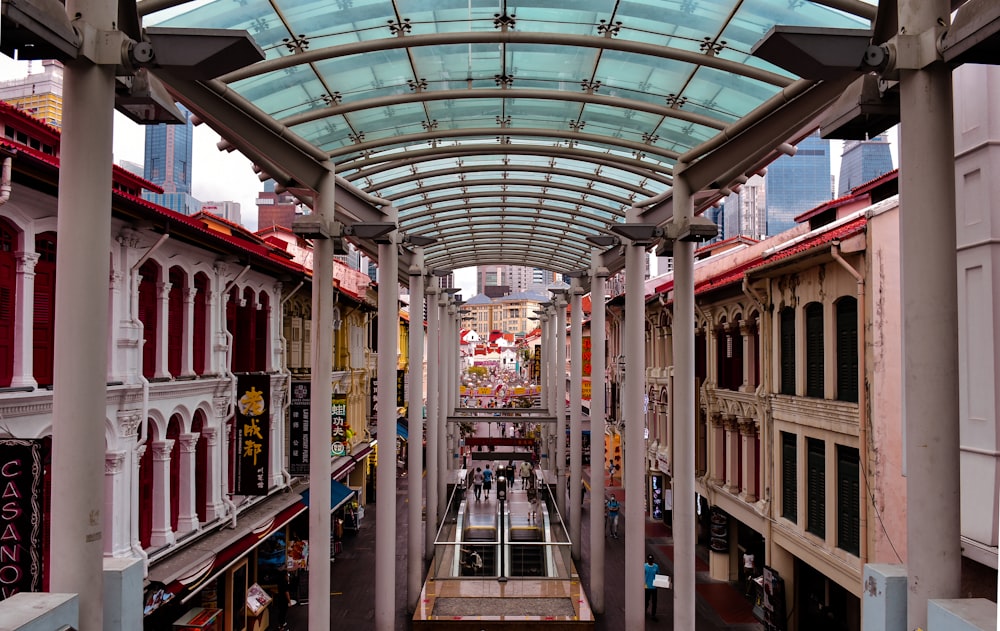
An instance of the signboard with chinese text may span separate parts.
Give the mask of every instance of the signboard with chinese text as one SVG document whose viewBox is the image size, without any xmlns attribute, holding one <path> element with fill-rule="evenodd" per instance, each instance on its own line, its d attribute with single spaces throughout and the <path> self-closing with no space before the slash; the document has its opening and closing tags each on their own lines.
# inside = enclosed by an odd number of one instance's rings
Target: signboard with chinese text
<svg viewBox="0 0 1000 631">
<path fill-rule="evenodd" d="M 370 378 L 370 410 L 369 421 L 374 422 L 377 418 L 378 392 L 378 382 L 376 378 Z"/>
<path fill-rule="evenodd" d="M 20 592 L 35 592 L 41 590 L 42 567 L 42 534 L 41 490 L 42 484 L 41 445 L 40 441 L 15 439 L 0 439 L 0 601 Z"/>
<path fill-rule="evenodd" d="M 397 408 L 404 407 L 406 406 L 406 393 L 407 387 L 406 371 L 402 370 L 397 370 L 397 382 L 396 405 Z"/>
<path fill-rule="evenodd" d="M 266 495 L 268 488 L 268 473 L 270 430 L 270 375 L 259 375 L 237 374 L 236 433 L 237 448 L 234 487 L 234 493 L 238 495 Z"/>
<path fill-rule="evenodd" d="M 289 436 L 289 461 L 288 472 L 293 475 L 308 475 L 310 467 L 310 427 L 311 383 L 307 381 L 293 381 L 291 387 L 291 396 L 289 410 L 290 417 Z"/>
<path fill-rule="evenodd" d="M 350 447 L 347 431 L 347 398 L 346 394 L 338 394 L 334 393 L 332 397 L 331 404 L 331 419 L 332 423 L 331 434 L 331 456 L 342 456 L 349 453 Z"/>
<path fill-rule="evenodd" d="M 591 376 L 591 336 L 582 336 L 582 374 L 585 378 Z"/>
</svg>

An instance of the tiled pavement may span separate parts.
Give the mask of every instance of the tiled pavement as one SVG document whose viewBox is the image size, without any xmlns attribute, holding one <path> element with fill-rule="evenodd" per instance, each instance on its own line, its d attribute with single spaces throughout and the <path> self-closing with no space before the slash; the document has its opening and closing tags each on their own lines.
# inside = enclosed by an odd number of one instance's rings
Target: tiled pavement
<svg viewBox="0 0 1000 631">
<path fill-rule="evenodd" d="M 374 628 L 374 591 L 375 581 L 374 558 L 375 520 L 377 516 L 374 504 L 370 504 L 366 510 L 364 522 L 359 534 L 345 539 L 343 549 L 331 566 L 331 612 L 330 629 L 368 630 Z M 700 559 L 696 565 L 696 631 L 760 631 L 763 627 L 752 617 L 750 604 L 738 589 L 728 583 L 712 580 L 708 575 L 708 566 Z M 605 614 L 598 616 L 595 631 L 619 631 L 623 628 L 625 595 L 622 588 L 624 569 L 624 537 L 617 539 L 606 539 Z M 411 628 L 409 616 L 405 614 L 408 478 L 399 478 L 396 491 L 397 507 L 396 549 L 397 553 L 396 590 L 396 631 L 406 631 Z M 672 540 L 669 528 L 659 522 L 648 521 L 646 525 L 646 550 L 653 555 L 666 573 L 672 573 Z M 671 590 L 660 590 L 658 602 L 658 621 L 647 620 L 646 628 L 660 630 L 672 629 L 673 604 Z M 289 609 L 288 621 L 290 631 L 307 631 L 307 605 L 297 605 Z M 588 491 L 585 495 L 582 517 L 582 541 L 589 542 L 589 514 L 592 495 Z M 579 567 L 582 583 L 589 586 L 589 545 L 583 545 Z M 622 487 L 609 487 L 608 492 L 614 491 L 623 504 L 625 495 Z"/>
</svg>

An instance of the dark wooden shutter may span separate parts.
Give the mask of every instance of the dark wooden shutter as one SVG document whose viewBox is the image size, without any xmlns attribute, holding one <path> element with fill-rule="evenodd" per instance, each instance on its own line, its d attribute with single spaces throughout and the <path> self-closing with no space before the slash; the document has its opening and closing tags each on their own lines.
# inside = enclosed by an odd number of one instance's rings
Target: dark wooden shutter
<svg viewBox="0 0 1000 631">
<path fill-rule="evenodd" d="M 782 431 L 782 517 L 793 522 L 797 522 L 797 452 L 796 435 Z"/>
<path fill-rule="evenodd" d="M 226 305 L 226 325 L 231 337 L 230 360 L 230 370 L 233 372 L 242 372 L 242 350 L 243 346 L 240 343 L 239 332 L 239 325 L 237 316 L 239 300 L 240 300 L 238 291 L 234 288 L 230 293 Z"/>
<path fill-rule="evenodd" d="M 173 268 L 169 275 L 171 286 L 168 297 L 168 372 L 175 377 L 181 374 L 181 361 L 183 345 L 186 341 L 183 329 L 185 281 L 183 273 Z"/>
<path fill-rule="evenodd" d="M 857 556 L 860 548 L 860 478 L 859 453 L 857 449 L 838 444 L 837 451 L 838 516 L 837 547 Z"/>
<path fill-rule="evenodd" d="M 16 262 L 13 252 L 16 241 L 14 232 L 0 218 L 0 387 L 10 386 L 12 382 L 14 358 L 15 297 L 16 279 Z"/>
<path fill-rule="evenodd" d="M 199 273 L 195 280 L 197 291 L 194 300 L 193 331 L 192 339 L 193 353 L 193 370 L 196 375 L 204 375 L 206 366 L 206 359 L 208 350 L 206 344 L 208 315 L 207 296 L 209 289 L 207 278 Z"/>
<path fill-rule="evenodd" d="M 805 308 L 806 342 L 806 396 L 816 398 L 824 398 L 824 350 L 823 327 L 823 306 L 819 303 L 810 303 Z"/>
<path fill-rule="evenodd" d="M 809 438 L 807 442 L 807 517 L 806 530 L 820 538 L 825 538 L 825 444 L 823 440 Z"/>
<path fill-rule="evenodd" d="M 707 360 L 706 362 L 707 350 L 706 337 L 704 333 L 697 333 L 695 336 L 694 348 L 695 356 L 695 377 L 703 384 L 707 376 Z"/>
<path fill-rule="evenodd" d="M 795 313 L 793 308 L 787 307 L 780 311 L 780 361 L 781 369 L 780 382 L 781 386 L 780 390 L 781 394 L 790 395 L 795 395 Z"/>
<path fill-rule="evenodd" d="M 142 350 L 143 364 L 143 375 L 148 379 L 155 375 L 156 363 L 156 346 L 158 318 L 156 300 L 158 273 L 157 267 L 150 263 L 145 263 L 139 272 L 142 277 L 139 288 L 138 315 L 143 324 L 143 334 L 144 342 Z"/>
<path fill-rule="evenodd" d="M 35 279 L 33 313 L 33 371 L 34 377 L 39 386 L 49 386 L 53 384 L 54 361 L 54 313 L 56 273 L 56 242 L 54 233 L 49 232 L 36 236 L 36 251 L 39 256 L 35 269 Z"/>
<path fill-rule="evenodd" d="M 262 293 L 259 297 L 261 305 L 254 315 L 256 320 L 254 333 L 255 337 L 254 344 L 255 348 L 254 355 L 254 370 L 261 372 L 266 371 L 267 365 L 267 359 L 268 321 L 270 310 L 266 294 Z"/>
<path fill-rule="evenodd" d="M 837 400 L 849 402 L 858 402 L 858 357 L 857 300 L 852 297 L 844 297 L 837 301 L 836 310 L 837 370 Z"/>
</svg>

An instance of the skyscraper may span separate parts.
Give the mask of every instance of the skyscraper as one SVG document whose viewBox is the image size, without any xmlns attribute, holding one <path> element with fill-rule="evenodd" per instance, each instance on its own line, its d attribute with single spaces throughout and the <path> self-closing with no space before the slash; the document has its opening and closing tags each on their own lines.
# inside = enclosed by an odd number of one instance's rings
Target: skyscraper
<svg viewBox="0 0 1000 631">
<path fill-rule="evenodd" d="M 0 99 L 33 116 L 57 128 L 61 128 L 63 78 L 63 64 L 53 60 L 44 60 L 41 72 L 32 73 L 30 64 L 28 76 L 0 83 Z"/>
<path fill-rule="evenodd" d="M 794 156 L 782 156 L 769 165 L 765 178 L 767 197 L 767 221 L 766 234 L 770 236 L 783 232 L 795 226 L 794 217 L 832 198 L 831 177 L 830 144 L 816 132 L 801 141 Z"/>
<path fill-rule="evenodd" d="M 837 197 L 845 195 L 853 188 L 870 181 L 893 170 L 893 164 L 887 135 L 884 133 L 868 140 L 848 140 L 844 141 L 839 178 Z"/>
<path fill-rule="evenodd" d="M 186 120 L 184 124 L 166 124 L 152 125 L 145 127 L 144 178 L 164 188 L 164 194 L 145 192 L 143 198 L 186 215 L 194 214 L 201 209 L 202 203 L 191 196 L 192 187 L 193 126 L 190 111 L 178 105 Z"/>
</svg>

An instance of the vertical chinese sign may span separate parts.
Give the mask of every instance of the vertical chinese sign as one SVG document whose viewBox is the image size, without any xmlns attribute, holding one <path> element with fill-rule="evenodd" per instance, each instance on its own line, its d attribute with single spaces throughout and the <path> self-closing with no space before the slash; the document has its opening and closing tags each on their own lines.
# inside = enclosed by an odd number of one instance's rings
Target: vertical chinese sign
<svg viewBox="0 0 1000 631">
<path fill-rule="evenodd" d="M 347 398 L 346 394 L 333 394 L 331 402 L 331 419 L 332 423 L 331 438 L 331 456 L 342 456 L 349 453 L 350 447 L 348 432 L 347 417 Z"/>
<path fill-rule="evenodd" d="M 310 467 L 310 454 L 309 450 L 310 438 L 310 423 L 311 383 L 307 381 L 294 381 L 291 386 L 289 442 L 289 473 L 293 475 L 308 475 Z"/>
<path fill-rule="evenodd" d="M 592 355 L 591 336 L 584 336 L 581 338 L 582 354 L 582 392 L 581 397 L 583 401 L 591 401 L 591 391 Z"/>
<path fill-rule="evenodd" d="M 41 503 L 42 476 L 41 457 L 41 446 L 38 441 L 15 439 L 0 439 L 0 601 L 20 592 L 41 591 L 42 566 L 41 533 L 42 522 Z"/>
<path fill-rule="evenodd" d="M 237 457 L 236 476 L 233 492 L 238 495 L 266 495 L 268 485 L 267 474 L 269 458 L 270 375 L 250 375 L 242 374 L 237 376 L 237 404 L 236 409 Z"/>
</svg>

